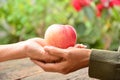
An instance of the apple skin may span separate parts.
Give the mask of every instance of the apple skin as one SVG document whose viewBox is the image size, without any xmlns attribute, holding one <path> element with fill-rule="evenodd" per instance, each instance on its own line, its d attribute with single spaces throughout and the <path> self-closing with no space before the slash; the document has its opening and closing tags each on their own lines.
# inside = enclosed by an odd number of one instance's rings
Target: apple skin
<svg viewBox="0 0 120 80">
<path fill-rule="evenodd" d="M 50 26 L 49 26 L 45 33 L 45 34 L 44 38 L 47 44 L 47 45 L 52 46 L 54 46 L 60 48 L 65 48 L 63 49 L 74 46 L 76 43 L 76 39 L 77 37 L 75 29 L 71 26 L 69 25 L 54 24 Z"/>
</svg>

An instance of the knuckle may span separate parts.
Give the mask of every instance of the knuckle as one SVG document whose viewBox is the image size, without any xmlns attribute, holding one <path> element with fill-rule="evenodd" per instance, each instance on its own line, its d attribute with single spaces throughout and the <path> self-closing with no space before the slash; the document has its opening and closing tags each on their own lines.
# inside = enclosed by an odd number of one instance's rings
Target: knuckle
<svg viewBox="0 0 120 80">
<path fill-rule="evenodd" d="M 73 53 L 70 51 L 69 52 L 67 55 L 69 59 L 71 57 Z"/>
<path fill-rule="evenodd" d="M 64 57 L 68 57 L 70 53 L 70 50 L 65 50 L 64 53 L 63 57 L 64 55 Z"/>
</svg>

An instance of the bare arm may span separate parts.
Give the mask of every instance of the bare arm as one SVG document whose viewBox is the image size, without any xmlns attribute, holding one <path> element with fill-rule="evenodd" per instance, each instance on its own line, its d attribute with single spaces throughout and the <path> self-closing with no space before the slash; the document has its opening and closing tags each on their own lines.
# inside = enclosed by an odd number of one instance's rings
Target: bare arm
<svg viewBox="0 0 120 80">
<path fill-rule="evenodd" d="M 58 58 L 51 56 L 45 53 L 44 48 L 43 50 L 43 46 L 45 46 L 46 45 L 44 41 L 44 39 L 40 38 L 34 38 L 24 41 L 12 44 L 0 45 L 0 62 L 6 61 L 9 60 L 19 59 L 29 57 L 32 59 L 40 60 L 44 60 L 46 62 L 50 62 L 55 60 L 58 59 Z"/>
<path fill-rule="evenodd" d="M 10 60 L 16 59 L 25 58 L 26 56 L 24 48 L 23 42 L 19 42 L 19 43 L 10 44 L 4 45 L 0 45 L 0 62 Z"/>
</svg>

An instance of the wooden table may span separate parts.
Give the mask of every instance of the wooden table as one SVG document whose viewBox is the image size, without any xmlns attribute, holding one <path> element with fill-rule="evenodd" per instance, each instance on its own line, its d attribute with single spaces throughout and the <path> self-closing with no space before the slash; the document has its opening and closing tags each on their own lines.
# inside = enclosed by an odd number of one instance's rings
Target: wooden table
<svg viewBox="0 0 120 80">
<path fill-rule="evenodd" d="M 38 66 L 33 63 L 27 58 L 26 59 L 14 60 L 5 62 L 1 62 L 0 65 L 0 80 L 96 80 L 98 79 L 89 78 L 88 75 L 88 68 L 85 68 L 74 72 L 69 74 L 65 75 L 58 73 L 45 72 Z"/>
</svg>

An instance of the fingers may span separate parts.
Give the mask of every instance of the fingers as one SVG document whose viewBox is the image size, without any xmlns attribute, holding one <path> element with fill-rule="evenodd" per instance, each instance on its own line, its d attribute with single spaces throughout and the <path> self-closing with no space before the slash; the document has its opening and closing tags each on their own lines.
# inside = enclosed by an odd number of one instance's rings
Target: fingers
<svg viewBox="0 0 120 80">
<path fill-rule="evenodd" d="M 58 62 L 62 60 L 62 58 L 60 57 L 54 56 L 49 54 L 45 54 L 43 55 L 41 60 L 43 60 L 43 61 L 48 63 L 49 62 Z"/>
<path fill-rule="evenodd" d="M 35 41 L 42 46 L 43 46 L 47 45 L 44 39 L 41 38 Z"/>
<path fill-rule="evenodd" d="M 77 44 L 73 47 L 80 48 L 87 48 L 87 46 L 82 44 Z"/>
<path fill-rule="evenodd" d="M 52 55 L 59 57 L 65 58 L 66 54 L 68 53 L 67 50 L 58 48 L 56 47 L 49 46 L 45 46 L 44 49 L 45 51 Z"/>
<path fill-rule="evenodd" d="M 58 72 L 62 73 L 62 67 L 65 66 L 63 65 L 67 63 L 65 62 L 53 63 L 46 63 L 35 60 L 32 60 L 32 61 L 43 69 L 45 70 L 43 71 L 52 72 Z"/>
<path fill-rule="evenodd" d="M 46 43 L 43 38 L 30 38 L 32 39 L 28 39 L 28 41 L 32 41 L 37 43 L 41 45 L 41 46 L 45 46 L 46 44 Z"/>
</svg>

